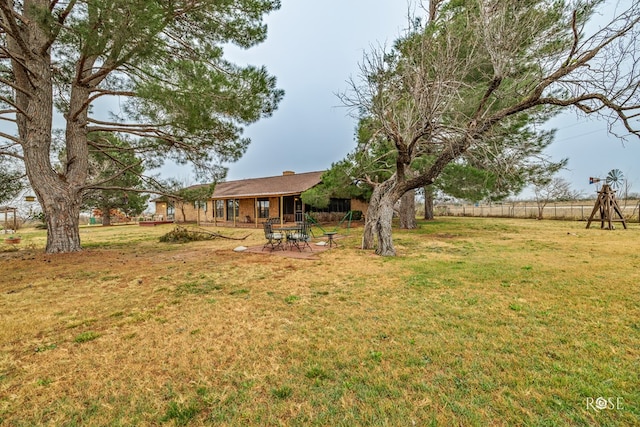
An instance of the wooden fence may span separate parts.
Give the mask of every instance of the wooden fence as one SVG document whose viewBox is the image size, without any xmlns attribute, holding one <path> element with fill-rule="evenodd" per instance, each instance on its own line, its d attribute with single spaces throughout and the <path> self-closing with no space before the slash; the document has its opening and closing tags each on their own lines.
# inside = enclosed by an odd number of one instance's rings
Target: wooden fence
<svg viewBox="0 0 640 427">
<path fill-rule="evenodd" d="M 505 202 L 501 203 L 480 205 L 476 204 L 439 204 L 435 206 L 435 216 L 462 216 L 483 217 L 538 218 L 539 210 L 538 205 L 534 202 Z M 543 219 L 573 220 L 588 220 L 594 208 L 595 200 L 591 201 L 584 201 L 548 203 L 543 210 Z M 629 222 L 640 222 L 640 200 L 617 200 L 625 218 Z"/>
</svg>

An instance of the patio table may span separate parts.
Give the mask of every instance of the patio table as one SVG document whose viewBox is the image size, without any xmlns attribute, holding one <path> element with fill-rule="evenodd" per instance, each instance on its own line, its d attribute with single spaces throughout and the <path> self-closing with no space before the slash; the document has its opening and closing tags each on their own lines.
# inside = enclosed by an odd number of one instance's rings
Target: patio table
<svg viewBox="0 0 640 427">
<path fill-rule="evenodd" d="M 288 226 L 274 227 L 274 231 L 279 231 L 284 233 L 286 237 L 286 243 L 288 243 L 290 248 L 291 246 L 291 241 L 290 236 L 296 232 L 300 232 L 301 228 L 300 224 L 295 226 Z"/>
<path fill-rule="evenodd" d="M 337 231 L 328 231 L 323 233 L 323 235 L 327 237 L 328 240 L 327 241 L 329 245 L 330 249 L 333 245 L 337 246 L 339 245 L 335 242 L 334 237 L 337 233 Z"/>
</svg>

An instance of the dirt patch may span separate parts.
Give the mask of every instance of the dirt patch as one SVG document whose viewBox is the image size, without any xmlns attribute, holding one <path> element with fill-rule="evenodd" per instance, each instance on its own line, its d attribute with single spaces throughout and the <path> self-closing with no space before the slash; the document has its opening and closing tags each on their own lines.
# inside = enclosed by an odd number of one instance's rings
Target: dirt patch
<svg viewBox="0 0 640 427">
<path fill-rule="evenodd" d="M 271 248 L 260 245 L 248 247 L 243 253 L 261 254 L 270 255 L 287 258 L 319 260 L 320 259 L 319 254 L 340 246 L 339 241 L 345 237 L 341 235 L 333 235 L 333 247 L 328 246 L 326 237 L 321 237 L 317 238 L 310 244 L 311 248 L 306 247 L 300 251 L 296 248 L 285 247 L 284 250 L 280 249 L 271 250 Z"/>
</svg>

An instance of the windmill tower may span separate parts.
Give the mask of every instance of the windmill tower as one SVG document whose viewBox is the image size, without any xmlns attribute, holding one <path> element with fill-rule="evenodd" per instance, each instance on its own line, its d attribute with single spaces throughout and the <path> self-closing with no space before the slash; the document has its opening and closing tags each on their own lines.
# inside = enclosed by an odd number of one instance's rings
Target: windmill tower
<svg viewBox="0 0 640 427">
<path fill-rule="evenodd" d="M 598 195 L 595 205 L 585 228 L 589 228 L 593 220 L 599 220 L 596 216 L 598 214 L 602 229 L 614 230 L 613 222 L 621 222 L 624 228 L 627 228 L 625 219 L 615 197 L 615 193 L 622 183 L 624 179 L 622 172 L 618 169 L 614 169 L 609 172 L 601 189 L 597 191 Z M 598 178 L 590 178 L 590 183 L 596 183 L 602 180 Z"/>
</svg>

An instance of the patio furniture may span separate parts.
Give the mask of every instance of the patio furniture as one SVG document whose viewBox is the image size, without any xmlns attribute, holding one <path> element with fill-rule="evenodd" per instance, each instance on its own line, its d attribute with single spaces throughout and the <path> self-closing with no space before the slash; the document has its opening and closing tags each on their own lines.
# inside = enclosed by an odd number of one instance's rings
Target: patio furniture
<svg viewBox="0 0 640 427">
<path fill-rule="evenodd" d="M 324 237 L 325 235 L 328 239 L 327 242 L 330 249 L 333 245 L 337 246 L 339 245 L 335 242 L 334 237 L 337 233 L 337 231 L 326 231 L 328 232 L 324 232 Z"/>
<path fill-rule="evenodd" d="M 265 237 L 267 240 L 262 249 L 263 251 L 266 247 L 270 246 L 272 251 L 277 248 L 279 249 L 283 249 L 282 245 L 282 241 L 285 236 L 280 232 L 274 231 L 271 223 L 268 221 L 263 224 L 264 228 Z"/>
<path fill-rule="evenodd" d="M 285 240 L 286 246 L 282 249 L 286 249 L 287 247 L 296 246 L 296 244 L 294 241 L 293 236 L 299 233 L 300 229 L 300 225 L 298 224 L 294 226 L 290 225 L 286 226 L 279 226 L 273 229 L 274 232 L 280 232 Z"/>
<path fill-rule="evenodd" d="M 311 226 L 309 222 L 304 222 L 299 224 L 299 228 L 287 238 L 293 246 L 297 247 L 300 252 L 306 247 L 313 251 L 309 243 L 311 240 Z"/>
</svg>

